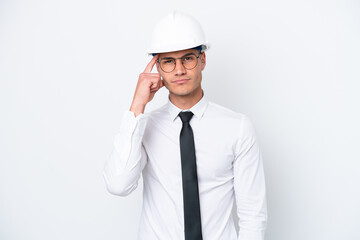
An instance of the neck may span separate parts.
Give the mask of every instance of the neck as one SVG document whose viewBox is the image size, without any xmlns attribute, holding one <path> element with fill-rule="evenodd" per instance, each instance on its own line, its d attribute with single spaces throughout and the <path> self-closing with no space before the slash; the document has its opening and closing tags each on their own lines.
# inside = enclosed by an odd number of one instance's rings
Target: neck
<svg viewBox="0 0 360 240">
<path fill-rule="evenodd" d="M 179 95 L 175 95 L 171 93 L 169 94 L 170 100 L 175 106 L 183 110 L 189 109 L 199 102 L 203 96 L 203 91 L 200 87 L 199 90 L 194 92 L 194 93 L 184 96 Z"/>
</svg>

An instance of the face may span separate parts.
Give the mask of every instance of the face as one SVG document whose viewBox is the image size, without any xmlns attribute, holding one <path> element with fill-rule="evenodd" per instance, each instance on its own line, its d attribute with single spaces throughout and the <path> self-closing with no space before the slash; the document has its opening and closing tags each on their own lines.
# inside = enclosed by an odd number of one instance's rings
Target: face
<svg viewBox="0 0 360 240">
<path fill-rule="evenodd" d="M 160 67 L 158 61 L 156 64 L 158 72 L 160 73 L 163 79 L 165 87 L 170 91 L 170 95 L 183 96 L 191 96 L 196 94 L 202 91 L 201 86 L 202 72 L 205 67 L 206 63 L 206 58 L 205 53 L 201 53 L 200 57 L 196 59 L 197 63 L 195 68 L 189 70 L 184 67 L 182 63 L 181 59 L 176 59 L 176 67 L 172 72 L 168 73 L 163 71 Z M 190 53 L 194 53 L 196 57 L 200 54 L 199 50 L 192 49 L 184 50 L 159 54 L 159 60 L 166 58 L 180 58 Z"/>
</svg>

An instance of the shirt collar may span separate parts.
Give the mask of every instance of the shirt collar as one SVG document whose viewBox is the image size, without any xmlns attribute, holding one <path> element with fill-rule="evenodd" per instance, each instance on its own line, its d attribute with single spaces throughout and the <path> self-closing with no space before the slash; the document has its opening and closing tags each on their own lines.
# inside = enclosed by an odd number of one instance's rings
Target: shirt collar
<svg viewBox="0 0 360 240">
<path fill-rule="evenodd" d="M 202 97 L 193 107 L 192 107 L 189 109 L 183 110 L 174 105 L 170 100 L 170 97 L 168 97 L 167 108 L 170 115 L 172 121 L 176 121 L 175 120 L 178 116 L 179 112 L 184 111 L 189 111 L 193 112 L 196 117 L 200 119 L 201 119 L 206 109 L 208 102 L 207 98 L 206 100 L 204 93 Z"/>
</svg>

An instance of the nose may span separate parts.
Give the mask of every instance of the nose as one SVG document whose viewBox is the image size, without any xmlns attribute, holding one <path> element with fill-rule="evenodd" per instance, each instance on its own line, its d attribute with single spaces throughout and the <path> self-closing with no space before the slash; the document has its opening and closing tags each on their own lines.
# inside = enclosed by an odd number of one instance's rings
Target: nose
<svg viewBox="0 0 360 240">
<path fill-rule="evenodd" d="M 182 60 L 180 59 L 176 59 L 177 63 L 176 61 L 176 65 L 174 71 L 174 72 L 176 76 L 180 76 L 186 74 L 186 70 L 183 65 L 182 62 Z"/>
</svg>

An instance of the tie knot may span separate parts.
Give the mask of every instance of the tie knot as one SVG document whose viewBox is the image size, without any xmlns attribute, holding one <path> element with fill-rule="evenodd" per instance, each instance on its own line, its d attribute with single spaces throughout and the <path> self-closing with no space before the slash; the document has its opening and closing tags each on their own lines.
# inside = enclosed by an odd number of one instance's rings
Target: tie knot
<svg viewBox="0 0 360 240">
<path fill-rule="evenodd" d="M 181 112 L 179 113 L 179 117 L 180 117 L 183 123 L 189 123 L 189 122 L 191 119 L 193 115 L 194 114 L 190 111 L 185 111 L 187 112 Z"/>
</svg>

